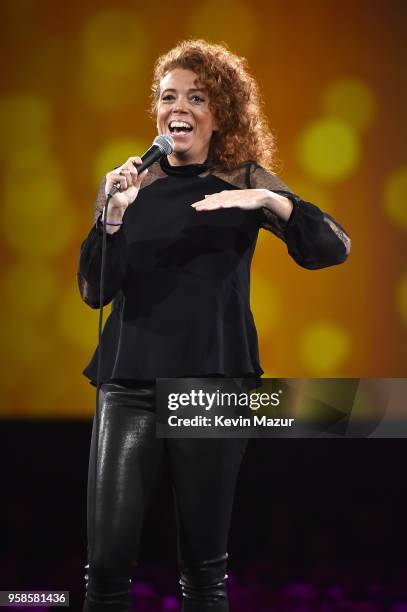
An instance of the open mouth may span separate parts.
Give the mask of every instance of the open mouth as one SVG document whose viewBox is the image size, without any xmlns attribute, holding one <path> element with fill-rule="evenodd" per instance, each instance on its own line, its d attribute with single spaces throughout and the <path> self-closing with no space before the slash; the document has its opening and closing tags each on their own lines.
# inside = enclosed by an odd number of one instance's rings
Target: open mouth
<svg viewBox="0 0 407 612">
<path fill-rule="evenodd" d="M 174 136 L 181 135 L 185 135 L 191 132 L 192 132 L 193 128 L 188 122 L 182 121 L 171 121 L 168 126 L 171 135 Z"/>
</svg>

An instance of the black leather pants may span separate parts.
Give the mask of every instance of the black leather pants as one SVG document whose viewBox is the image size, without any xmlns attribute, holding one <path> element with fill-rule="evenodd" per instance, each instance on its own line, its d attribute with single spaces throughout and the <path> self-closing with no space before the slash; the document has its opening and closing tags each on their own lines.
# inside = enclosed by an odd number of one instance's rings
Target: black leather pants
<svg viewBox="0 0 407 612">
<path fill-rule="evenodd" d="M 247 439 L 192 439 L 158 439 L 155 432 L 155 394 L 153 385 L 131 388 L 106 383 L 100 389 L 99 428 L 97 433 L 94 421 L 90 455 L 88 489 L 88 541 L 87 592 L 83 612 L 127 612 L 131 611 L 129 589 L 137 560 L 143 519 L 158 477 L 162 460 L 169 462 L 175 499 L 178 534 L 178 552 L 183 600 L 182 612 L 227 612 L 229 608 L 225 583 L 227 559 L 227 540 L 236 480 Z M 95 460 L 97 464 L 95 489 Z M 98 440 L 96 459 L 96 436 Z"/>
</svg>

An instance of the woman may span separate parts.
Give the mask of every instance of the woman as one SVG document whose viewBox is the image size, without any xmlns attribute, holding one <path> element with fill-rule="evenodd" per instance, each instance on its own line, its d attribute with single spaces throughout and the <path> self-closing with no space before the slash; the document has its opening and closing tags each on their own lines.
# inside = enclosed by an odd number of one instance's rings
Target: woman
<svg viewBox="0 0 407 612">
<path fill-rule="evenodd" d="M 229 609 L 225 584 L 228 532 L 235 484 L 246 443 L 243 439 L 156 439 L 154 393 L 156 378 L 209 377 L 256 377 L 262 374 L 258 356 L 257 336 L 249 304 L 249 268 L 260 226 L 271 231 L 286 242 L 289 254 L 303 267 L 313 269 L 342 263 L 348 255 L 350 239 L 331 217 L 291 192 L 272 171 L 274 141 L 262 113 L 257 85 L 246 69 L 245 61 L 221 46 L 195 40 L 182 42 L 155 62 L 152 109 L 159 133 L 172 135 L 175 150 L 138 176 L 134 164 L 142 160 L 133 156 L 118 169 L 105 175 L 95 204 L 95 224 L 82 245 L 78 277 L 82 299 L 93 308 L 99 308 L 100 255 L 103 220 L 107 228 L 107 263 L 104 287 L 105 304 L 112 302 L 112 311 L 103 330 L 103 367 L 98 431 L 94 425 L 90 455 L 88 499 L 88 581 L 85 611 L 129 611 L 129 588 L 137 557 L 142 522 L 163 458 L 170 464 L 177 516 L 178 546 L 184 612 L 202 611 L 223 612 Z M 111 186 L 119 181 L 121 190 L 110 200 L 108 218 L 104 219 L 104 203 Z M 97 353 L 83 372 L 95 385 Z"/>
</svg>

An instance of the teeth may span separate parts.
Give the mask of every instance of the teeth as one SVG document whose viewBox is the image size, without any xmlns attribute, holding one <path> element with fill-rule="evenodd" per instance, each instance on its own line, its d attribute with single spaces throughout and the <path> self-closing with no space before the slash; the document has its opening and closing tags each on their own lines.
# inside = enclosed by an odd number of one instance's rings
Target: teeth
<svg viewBox="0 0 407 612">
<path fill-rule="evenodd" d="M 169 125 L 170 128 L 191 128 L 192 130 L 192 126 L 188 123 L 183 121 L 171 121 Z"/>
</svg>

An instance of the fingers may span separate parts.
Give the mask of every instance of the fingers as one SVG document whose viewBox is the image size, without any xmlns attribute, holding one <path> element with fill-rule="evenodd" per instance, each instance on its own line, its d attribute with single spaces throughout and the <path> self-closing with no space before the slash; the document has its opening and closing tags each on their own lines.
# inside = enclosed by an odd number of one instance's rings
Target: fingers
<svg viewBox="0 0 407 612">
<path fill-rule="evenodd" d="M 142 163 L 142 159 L 137 156 L 132 156 L 120 167 L 106 174 L 106 182 L 110 188 L 115 184 L 119 185 L 120 192 L 125 191 L 131 187 L 139 188 L 148 171 L 146 168 L 139 176 L 136 167 Z"/>
<path fill-rule="evenodd" d="M 196 205 L 191 205 L 195 210 L 200 211 L 208 211 L 224 208 L 226 207 L 220 204 L 216 204 L 209 206 L 205 204 L 198 204 Z"/>
<path fill-rule="evenodd" d="M 106 188 L 108 192 L 113 185 L 118 184 L 121 192 L 127 188 L 127 178 L 123 175 L 119 174 L 120 170 L 121 169 L 117 169 L 106 174 Z"/>
<path fill-rule="evenodd" d="M 217 193 L 205 195 L 203 199 L 191 205 L 196 211 L 208 211 L 220 209 L 238 208 L 245 209 L 252 209 L 259 208 L 262 204 L 255 192 L 256 190 L 243 190 L 225 190 Z"/>
<path fill-rule="evenodd" d="M 124 166 L 128 166 L 127 165 L 135 167 L 136 166 L 141 164 L 142 162 L 142 161 L 141 157 L 137 156 L 131 156 L 133 157 L 129 157 L 127 161 L 125 162 Z"/>
<path fill-rule="evenodd" d="M 137 163 L 141 163 L 141 159 L 138 157 L 130 157 L 119 169 L 119 174 L 125 179 L 124 184 L 124 188 L 126 189 L 132 186 L 137 186 L 138 173 L 135 164 Z"/>
<path fill-rule="evenodd" d="M 216 210 L 216 209 L 233 207 L 235 205 L 229 201 L 221 196 L 219 192 L 215 194 L 205 195 L 205 199 L 197 202 L 191 205 L 194 209 L 198 211 L 207 210 Z"/>
<path fill-rule="evenodd" d="M 142 161 L 141 157 L 133 157 L 128 160 L 129 162 L 130 160 L 133 166 L 136 170 L 137 176 L 137 186 L 141 186 L 140 185 L 144 179 L 148 172 L 147 168 L 139 175 L 137 171 L 137 166 L 139 166 L 142 162 Z"/>
<path fill-rule="evenodd" d="M 137 166 L 141 164 L 142 162 L 141 158 L 139 157 L 130 157 L 121 167 L 120 169 L 123 170 L 133 173 L 137 173 Z"/>
<path fill-rule="evenodd" d="M 149 169 L 145 169 L 139 176 L 137 169 L 137 165 L 138 167 L 142 162 L 141 157 L 135 156 L 131 156 L 125 163 L 121 168 L 121 173 L 126 177 L 127 181 L 127 186 L 130 187 L 130 186 L 139 187 L 146 175 Z"/>
<path fill-rule="evenodd" d="M 138 181 L 138 177 L 137 172 L 133 170 L 129 171 L 130 170 L 125 170 L 120 173 L 125 177 L 126 181 L 126 188 L 132 187 L 133 186 L 137 186 Z"/>
</svg>

